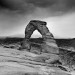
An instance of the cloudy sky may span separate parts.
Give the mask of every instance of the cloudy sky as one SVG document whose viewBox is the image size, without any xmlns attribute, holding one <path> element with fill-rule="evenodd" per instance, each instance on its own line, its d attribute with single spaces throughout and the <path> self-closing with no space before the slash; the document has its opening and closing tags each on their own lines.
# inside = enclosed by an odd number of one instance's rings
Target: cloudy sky
<svg viewBox="0 0 75 75">
<path fill-rule="evenodd" d="M 0 0 L 0 36 L 16 36 L 23 35 L 24 37 L 24 32 L 25 28 L 29 21 L 33 19 L 42 20 L 47 22 L 47 26 L 49 29 L 53 34 L 55 38 L 75 38 L 75 0 Z M 39 37 L 41 36 L 36 30 L 32 36 L 33 37 L 37 36 Z"/>
</svg>

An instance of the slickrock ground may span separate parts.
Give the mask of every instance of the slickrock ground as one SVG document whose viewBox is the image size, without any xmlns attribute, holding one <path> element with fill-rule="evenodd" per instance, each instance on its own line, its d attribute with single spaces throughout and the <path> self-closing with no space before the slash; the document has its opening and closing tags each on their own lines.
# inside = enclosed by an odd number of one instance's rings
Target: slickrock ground
<svg viewBox="0 0 75 75">
<path fill-rule="evenodd" d="M 51 58 L 51 55 L 47 54 L 49 53 L 41 54 L 40 55 L 25 51 L 20 51 L 16 49 L 13 49 L 0 47 L 0 75 L 74 75 L 74 71 L 72 72 L 65 71 L 60 69 L 60 68 L 48 63 L 47 61 Z"/>
</svg>

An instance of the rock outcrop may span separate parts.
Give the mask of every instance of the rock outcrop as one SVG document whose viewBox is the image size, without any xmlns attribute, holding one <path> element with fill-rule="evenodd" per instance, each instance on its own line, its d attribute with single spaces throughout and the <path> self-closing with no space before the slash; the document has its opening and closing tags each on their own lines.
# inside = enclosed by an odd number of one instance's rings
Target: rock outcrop
<svg viewBox="0 0 75 75">
<path fill-rule="evenodd" d="M 42 38 L 44 39 L 43 43 L 44 42 L 41 47 L 42 47 L 42 51 L 44 52 L 55 53 L 59 53 L 59 50 L 55 40 L 54 39 L 53 35 L 49 30 L 46 25 L 47 25 L 47 23 L 43 21 L 35 20 L 31 20 L 27 26 L 25 30 L 25 38 L 22 45 L 23 48 L 30 50 L 31 48 L 29 41 L 29 40 L 31 36 L 35 30 L 39 30 L 37 31 L 40 32 L 41 36 L 42 34 Z"/>
<path fill-rule="evenodd" d="M 40 56 L 36 54 L 30 52 L 24 51 L 20 51 L 15 49 L 11 49 L 0 47 L 0 75 L 70 75 L 70 72 L 66 71 L 63 70 L 58 67 L 52 65 L 47 62 L 43 61 L 44 60 L 49 59 L 51 55 L 47 53 L 48 54 L 40 55 Z M 74 71 L 72 75 L 74 75 L 75 73 Z M 39 56 L 40 60 L 38 58 Z"/>
</svg>

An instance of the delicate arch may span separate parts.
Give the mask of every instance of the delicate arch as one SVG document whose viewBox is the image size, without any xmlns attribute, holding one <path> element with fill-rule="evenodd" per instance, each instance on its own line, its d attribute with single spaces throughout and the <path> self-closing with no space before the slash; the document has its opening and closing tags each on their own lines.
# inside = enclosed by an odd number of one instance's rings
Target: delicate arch
<svg viewBox="0 0 75 75">
<path fill-rule="evenodd" d="M 53 37 L 52 33 L 50 33 L 46 25 L 47 23 L 43 21 L 35 20 L 31 20 L 33 21 L 30 21 L 25 30 L 25 39 L 29 39 L 35 30 L 39 30 L 37 31 L 40 32 L 40 33 L 44 39 L 49 38 L 53 38 Z"/>
<path fill-rule="evenodd" d="M 33 21 L 30 21 L 25 30 L 25 38 L 22 45 L 23 48 L 30 50 L 31 48 L 29 41 L 29 40 L 31 36 L 35 30 L 38 30 L 42 36 L 44 40 L 44 42 L 42 46 L 41 47 L 43 50 L 54 53 L 59 53 L 58 48 L 58 47 L 55 40 L 54 39 L 53 35 L 52 34 L 48 29 L 46 25 L 47 23 L 43 21 L 35 20 L 31 20 Z"/>
</svg>

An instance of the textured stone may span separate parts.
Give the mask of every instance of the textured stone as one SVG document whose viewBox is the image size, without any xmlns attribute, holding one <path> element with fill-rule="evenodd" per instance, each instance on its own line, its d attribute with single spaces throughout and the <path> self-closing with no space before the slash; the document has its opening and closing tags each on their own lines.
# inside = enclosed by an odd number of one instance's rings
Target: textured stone
<svg viewBox="0 0 75 75">
<path fill-rule="evenodd" d="M 46 25 L 47 23 L 43 21 L 35 20 L 31 20 L 27 26 L 25 30 L 25 38 L 23 42 L 22 47 L 27 49 L 30 50 L 31 48 L 31 44 L 30 46 L 29 40 L 31 36 L 35 30 L 39 30 L 38 31 L 42 36 L 42 37 L 44 40 L 44 42 L 41 47 L 42 47 L 42 51 L 44 52 L 55 53 L 59 53 L 59 50 L 55 40 L 54 39 L 53 35 L 49 30 Z"/>
<path fill-rule="evenodd" d="M 45 62 L 33 60 L 36 58 L 37 58 L 37 60 L 41 59 L 39 60 L 45 60 L 51 58 L 55 58 L 53 57 L 54 55 L 46 53 L 38 55 L 36 54 L 30 53 L 32 52 L 24 51 L 20 51 L 15 49 L 11 49 L 0 47 L 0 75 L 71 75 L 69 74 L 74 75 L 75 75 L 75 72 L 70 72 L 72 73 L 59 69 L 61 68 L 56 67 L 52 67 L 51 63 L 50 65 L 49 62 Z"/>
</svg>

